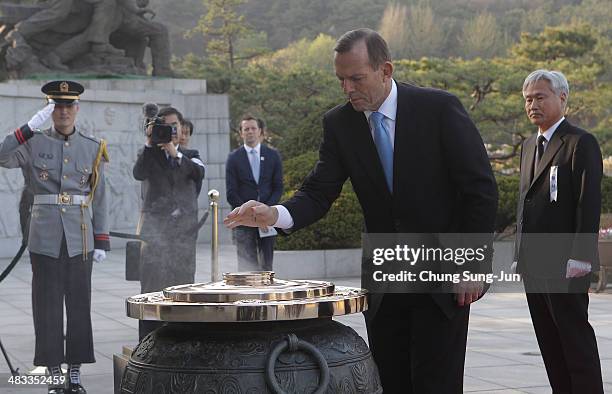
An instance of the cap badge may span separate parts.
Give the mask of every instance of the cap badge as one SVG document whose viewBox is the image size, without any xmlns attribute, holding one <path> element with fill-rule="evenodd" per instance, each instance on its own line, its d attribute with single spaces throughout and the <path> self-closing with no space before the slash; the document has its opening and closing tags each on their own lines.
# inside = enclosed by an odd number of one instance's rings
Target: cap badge
<svg viewBox="0 0 612 394">
<path fill-rule="evenodd" d="M 60 82 L 59 89 L 60 87 L 60 92 L 65 93 L 69 92 L 69 84 L 65 81 L 61 83 Z"/>
</svg>

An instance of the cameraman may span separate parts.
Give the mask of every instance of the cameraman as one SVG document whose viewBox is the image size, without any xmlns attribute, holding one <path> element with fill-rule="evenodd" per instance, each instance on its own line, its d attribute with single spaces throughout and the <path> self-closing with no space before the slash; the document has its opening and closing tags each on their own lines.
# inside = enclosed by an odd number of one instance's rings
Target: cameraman
<svg viewBox="0 0 612 394">
<path fill-rule="evenodd" d="M 155 124 L 149 124 L 146 130 L 146 144 L 139 153 L 133 169 L 134 178 L 143 182 L 144 197 L 141 235 L 146 241 L 143 246 L 140 273 L 141 291 L 145 293 L 159 291 L 166 287 L 194 282 L 197 231 L 191 231 L 197 224 L 197 185 L 203 181 L 205 169 L 197 150 L 184 149 L 177 144 L 181 137 L 182 114 L 172 106 L 160 110 Z M 161 322 L 139 321 L 139 338 L 142 339 L 150 332 L 161 326 Z M 171 126 L 172 136 L 170 142 L 155 144 L 164 127 Z"/>
</svg>

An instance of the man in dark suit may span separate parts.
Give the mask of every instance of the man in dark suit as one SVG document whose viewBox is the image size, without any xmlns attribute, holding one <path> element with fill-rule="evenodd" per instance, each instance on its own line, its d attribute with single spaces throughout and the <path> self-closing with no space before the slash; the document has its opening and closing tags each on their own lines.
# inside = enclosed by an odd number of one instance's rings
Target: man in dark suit
<svg viewBox="0 0 612 394">
<path fill-rule="evenodd" d="M 151 140 L 152 125 L 148 127 L 146 144 L 140 152 L 133 169 L 134 178 L 143 182 L 144 199 L 141 235 L 146 242 L 143 244 L 140 272 L 141 292 L 145 293 L 159 291 L 168 286 L 190 283 L 194 282 L 196 263 L 196 245 L 197 233 L 194 229 L 197 224 L 197 185 L 204 179 L 205 169 L 197 150 L 184 149 L 178 145 L 181 129 L 182 114 L 173 107 L 161 109 L 158 116 L 173 129 L 172 141 L 154 146 Z M 159 326 L 158 322 L 140 321 L 139 330 L 140 339 Z"/>
<path fill-rule="evenodd" d="M 564 116 L 569 90 L 566 78 L 558 71 L 536 70 L 524 80 L 523 91 L 526 112 L 531 122 L 538 127 L 538 132 L 526 140 L 522 145 L 520 192 L 517 216 L 518 227 L 515 254 L 518 263 L 517 271 L 522 274 L 527 294 L 527 299 L 535 331 L 553 393 L 579 393 L 590 394 L 603 393 L 601 371 L 595 334 L 588 320 L 588 291 L 592 272 L 597 271 L 599 266 L 597 243 L 601 203 L 602 156 L 596 139 L 589 133 L 569 123 Z"/>
<path fill-rule="evenodd" d="M 233 211 L 225 220 L 226 226 L 249 225 L 269 225 L 294 231 L 306 226 L 323 217 L 339 194 L 345 181 L 349 177 L 362 207 L 367 233 L 493 233 L 497 203 L 497 189 L 482 139 L 458 99 L 447 92 L 397 83 L 392 78 L 393 68 L 387 44 L 378 33 L 366 28 L 344 33 L 335 46 L 335 72 L 350 102 L 336 107 L 326 113 L 323 120 L 324 134 L 316 166 L 293 197 L 281 205 L 270 207 L 252 201 Z M 462 284 L 455 289 L 457 293 L 417 294 L 372 294 L 366 318 L 370 347 L 379 370 L 384 393 L 462 393 L 469 306 L 483 294 L 481 289 L 467 288 Z"/>
<path fill-rule="evenodd" d="M 240 123 L 240 135 L 245 144 L 229 154 L 226 164 L 226 178 L 227 200 L 234 209 L 249 200 L 259 201 L 267 205 L 273 205 L 278 203 L 283 192 L 282 163 L 278 152 L 274 149 L 262 144 L 264 125 L 262 120 L 249 116 L 244 116 Z M 276 231 L 271 228 L 260 229 L 244 226 L 234 228 L 233 233 L 237 248 L 238 264 L 239 271 L 266 270 L 272 270 L 273 264 L 273 252 L 275 237 Z"/>
</svg>

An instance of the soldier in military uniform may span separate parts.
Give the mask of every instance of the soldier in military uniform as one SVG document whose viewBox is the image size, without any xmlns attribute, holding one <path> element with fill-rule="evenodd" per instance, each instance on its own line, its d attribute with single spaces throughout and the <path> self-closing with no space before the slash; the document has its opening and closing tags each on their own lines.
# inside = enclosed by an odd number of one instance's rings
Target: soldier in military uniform
<svg viewBox="0 0 612 394">
<path fill-rule="evenodd" d="M 49 104 L 35 115 L 28 123 L 6 137 L 0 145 L 0 166 L 8 168 L 20 168 L 28 174 L 29 188 L 34 195 L 30 222 L 28 246 L 32 265 L 32 306 L 36 339 L 34 365 L 47 367 L 52 375 L 61 376 L 61 363 L 68 363 L 70 382 L 64 386 L 49 386 L 49 393 L 86 393 L 80 382 L 80 364 L 95 363 L 90 312 L 92 260 L 102 261 L 110 249 L 108 225 L 108 215 L 103 162 L 108 160 L 105 142 L 80 132 L 75 126 L 79 98 L 84 89 L 79 83 L 67 81 L 55 81 L 42 86 Z M 44 131 L 38 130 L 50 116 L 54 126 Z M 65 303 L 67 317 L 64 351 L 63 308 Z"/>
</svg>

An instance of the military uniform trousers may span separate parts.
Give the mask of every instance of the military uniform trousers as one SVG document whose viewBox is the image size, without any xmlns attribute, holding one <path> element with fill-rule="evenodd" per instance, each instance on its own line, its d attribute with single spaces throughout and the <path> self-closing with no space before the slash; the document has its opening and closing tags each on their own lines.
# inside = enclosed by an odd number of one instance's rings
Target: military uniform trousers
<svg viewBox="0 0 612 394">
<path fill-rule="evenodd" d="M 66 241 L 63 238 L 61 247 L 60 256 L 56 258 L 34 253 L 30 253 L 32 269 L 32 307 L 36 340 L 35 349 L 34 365 L 41 366 L 55 366 L 64 363 L 78 364 L 79 363 L 95 363 L 93 347 L 92 327 L 90 314 L 91 306 L 91 287 L 92 259 L 93 253 L 89 253 L 85 262 L 82 255 L 68 256 Z M 66 331 L 64 337 L 63 322 L 64 301 L 66 308 L 67 322 Z"/>
</svg>

